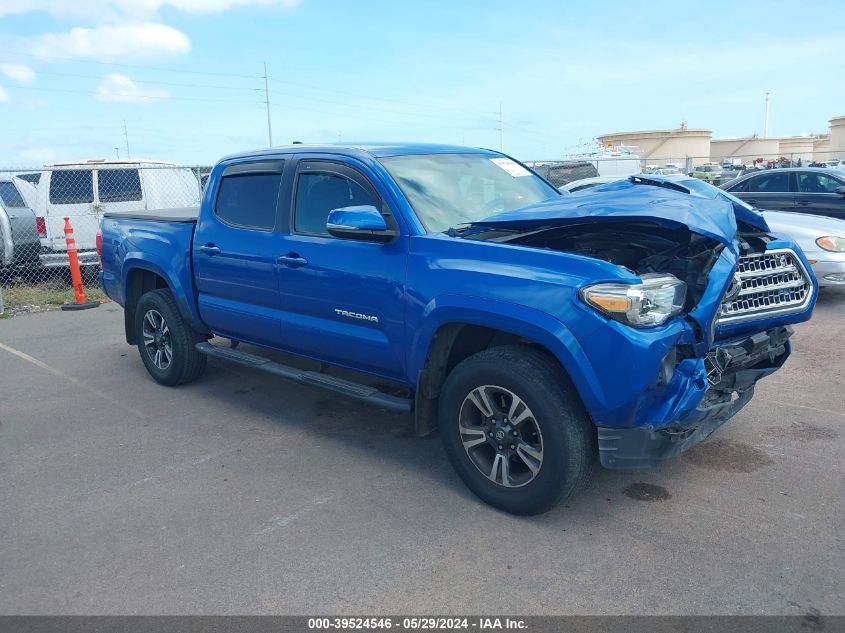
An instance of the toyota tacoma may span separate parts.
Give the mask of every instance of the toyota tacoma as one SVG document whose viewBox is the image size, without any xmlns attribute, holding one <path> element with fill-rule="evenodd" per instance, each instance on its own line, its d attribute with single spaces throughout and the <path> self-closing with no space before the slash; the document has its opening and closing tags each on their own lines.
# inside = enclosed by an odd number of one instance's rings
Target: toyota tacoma
<svg viewBox="0 0 845 633">
<path fill-rule="evenodd" d="M 412 412 L 417 435 L 439 434 L 450 461 L 467 486 L 484 501 L 511 513 L 532 514 L 547 510 L 586 480 L 595 462 L 607 468 L 643 468 L 679 454 L 703 440 L 749 403 L 758 380 L 778 370 L 790 355 L 791 324 L 810 319 L 818 285 L 801 250 L 787 238 L 772 234 L 760 215 L 723 197 L 704 194 L 659 177 L 634 176 L 586 196 L 565 196 L 518 161 L 495 151 L 436 145 L 295 146 L 228 156 L 212 169 L 199 209 L 106 213 L 102 223 L 100 284 L 124 308 L 126 341 L 137 346 L 146 369 L 158 383 L 174 387 L 200 377 L 210 356 L 398 411 Z M 399 384 L 390 393 L 325 371 L 332 365 Z M 261 350 L 285 352 L 318 361 L 320 369 L 304 370 L 269 359 Z"/>
</svg>

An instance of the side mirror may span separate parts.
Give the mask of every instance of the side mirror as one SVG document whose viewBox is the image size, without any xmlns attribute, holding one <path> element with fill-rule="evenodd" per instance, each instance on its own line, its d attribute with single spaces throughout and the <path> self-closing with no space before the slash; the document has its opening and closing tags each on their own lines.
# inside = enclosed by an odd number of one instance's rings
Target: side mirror
<svg viewBox="0 0 845 633">
<path fill-rule="evenodd" d="M 843 186 L 835 189 L 835 193 L 837 193 L 843 196 L 845 196 L 845 186 Z"/>
<path fill-rule="evenodd" d="M 351 206 L 332 210 L 328 215 L 326 227 L 329 234 L 337 238 L 384 243 L 393 241 L 397 237 L 398 231 L 390 230 L 383 216 L 375 206 L 369 205 Z"/>
</svg>

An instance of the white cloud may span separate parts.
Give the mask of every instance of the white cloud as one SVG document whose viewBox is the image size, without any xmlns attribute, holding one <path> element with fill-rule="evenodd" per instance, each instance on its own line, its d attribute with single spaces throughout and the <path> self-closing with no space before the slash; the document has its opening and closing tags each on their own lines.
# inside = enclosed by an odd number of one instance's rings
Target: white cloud
<svg viewBox="0 0 845 633">
<path fill-rule="evenodd" d="M 0 64 L 0 73 L 2 73 L 12 80 L 22 83 L 31 83 L 35 78 L 35 72 L 27 66 L 19 64 Z"/>
<path fill-rule="evenodd" d="M 188 53 L 191 47 L 189 38 L 178 30 L 160 23 L 140 23 L 103 26 L 92 28 L 76 27 L 65 33 L 48 33 L 21 43 L 31 54 L 49 57 L 89 58 L 107 61 L 117 59 L 147 59 Z"/>
<path fill-rule="evenodd" d="M 169 98 L 169 93 L 165 90 L 158 88 L 143 88 L 139 86 L 127 76 L 116 73 L 107 76 L 98 86 L 95 96 L 98 101 L 144 104 L 156 103 Z"/>
<path fill-rule="evenodd" d="M 5 91 L 1 85 L 0 88 L 0 103 L 2 103 L 8 101 L 8 95 Z"/>
<path fill-rule="evenodd" d="M 64 18 L 82 18 L 102 23 L 126 18 L 141 19 L 149 19 L 157 15 L 160 10 L 166 7 L 193 14 L 203 14 L 226 11 L 234 7 L 254 5 L 273 6 L 280 6 L 287 9 L 293 8 L 301 4 L 302 0 L 59 0 L 0 0 L 0 16 L 6 15 L 39 12 L 47 13 L 55 17 Z"/>
</svg>

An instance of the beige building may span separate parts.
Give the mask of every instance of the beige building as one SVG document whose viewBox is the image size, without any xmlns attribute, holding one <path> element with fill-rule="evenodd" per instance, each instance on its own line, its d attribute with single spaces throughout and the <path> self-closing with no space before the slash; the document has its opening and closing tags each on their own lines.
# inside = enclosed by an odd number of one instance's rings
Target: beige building
<svg viewBox="0 0 845 633">
<path fill-rule="evenodd" d="M 830 126 L 829 147 L 831 154 L 831 158 L 836 158 L 841 160 L 845 160 L 845 116 L 834 117 L 830 121 Z"/>
<path fill-rule="evenodd" d="M 622 145 L 635 147 L 635 152 L 646 164 L 685 163 L 688 158 L 692 159 L 692 164 L 696 165 L 707 162 L 710 151 L 710 141 L 713 131 L 706 129 L 696 129 L 681 128 L 670 130 L 656 130 L 607 134 L 598 137 L 598 142 L 605 147 L 614 147 Z"/>
<path fill-rule="evenodd" d="M 811 136 L 795 136 L 793 137 L 784 137 L 780 138 L 779 149 L 779 155 L 794 161 L 802 160 L 804 163 L 812 161 L 814 157 L 814 143 L 817 137 Z"/>
<path fill-rule="evenodd" d="M 754 136 L 745 138 L 721 139 L 711 141 L 709 155 L 712 162 L 720 162 L 725 159 L 730 159 L 736 157 L 741 159 L 743 163 L 748 163 L 759 157 L 775 158 L 779 155 L 779 145 L 780 139 L 771 137 L 765 138 Z"/>
<path fill-rule="evenodd" d="M 783 137 L 765 137 L 756 136 L 726 139 L 711 139 L 712 131 L 707 129 L 691 129 L 683 127 L 677 129 L 624 132 L 602 135 L 596 138 L 602 146 L 610 148 L 624 146 L 631 148 L 642 159 L 643 165 L 661 165 L 667 163 L 678 163 L 688 169 L 706 162 L 720 162 L 726 159 L 740 158 L 745 164 L 759 157 L 769 159 L 783 157 L 796 161 L 800 158 L 803 162 L 836 159 L 845 160 L 845 115 L 830 119 L 830 134 Z"/>
<path fill-rule="evenodd" d="M 831 146 L 831 139 L 830 135 L 821 135 L 814 140 L 813 158 L 817 161 L 822 161 L 829 160 L 831 156 L 830 154 Z"/>
</svg>

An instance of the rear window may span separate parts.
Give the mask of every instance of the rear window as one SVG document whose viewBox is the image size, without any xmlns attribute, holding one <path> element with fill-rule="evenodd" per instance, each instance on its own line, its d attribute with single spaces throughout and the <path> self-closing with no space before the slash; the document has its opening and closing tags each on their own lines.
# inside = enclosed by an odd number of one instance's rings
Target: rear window
<svg viewBox="0 0 845 633">
<path fill-rule="evenodd" d="M 774 173 L 757 176 L 749 180 L 747 192 L 789 192 L 789 172 Z"/>
<path fill-rule="evenodd" d="M 276 173 L 270 174 L 261 173 L 227 176 L 222 179 L 219 190 L 215 207 L 215 215 L 228 224 L 261 230 L 272 230 L 275 224 L 275 217 L 281 174 Z"/>
<path fill-rule="evenodd" d="M 111 169 L 98 171 L 98 196 L 100 202 L 140 201 L 143 197 L 138 169 Z"/>
<path fill-rule="evenodd" d="M 40 178 L 41 176 L 40 172 L 30 173 L 18 174 L 16 177 L 36 185 L 40 182 Z"/>
<path fill-rule="evenodd" d="M 14 183 L 9 181 L 2 181 L 0 184 L 0 201 L 6 208 L 17 208 L 26 207 L 26 204 Z"/>
<path fill-rule="evenodd" d="M 50 179 L 49 200 L 51 204 L 71 204 L 90 203 L 94 202 L 93 187 L 93 170 L 58 170 L 53 172 Z"/>
</svg>

